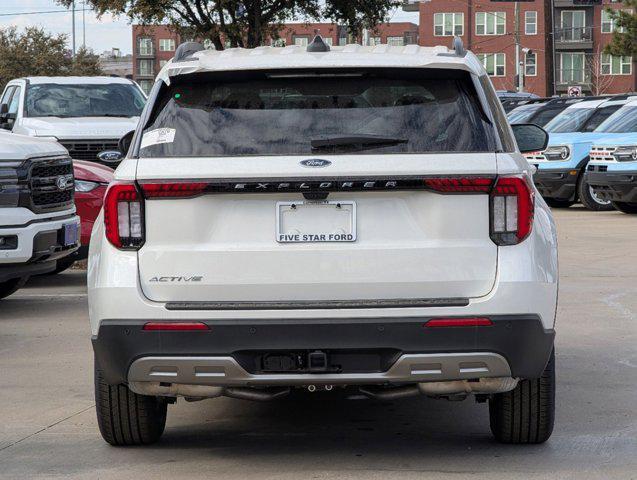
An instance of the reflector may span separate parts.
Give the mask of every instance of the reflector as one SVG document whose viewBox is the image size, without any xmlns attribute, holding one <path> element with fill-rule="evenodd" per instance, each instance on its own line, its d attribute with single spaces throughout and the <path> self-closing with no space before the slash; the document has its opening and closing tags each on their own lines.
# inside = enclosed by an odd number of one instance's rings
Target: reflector
<svg viewBox="0 0 637 480">
<path fill-rule="evenodd" d="M 143 330 L 148 331 L 191 331 L 210 330 L 210 328 L 205 324 L 201 322 L 149 322 L 144 324 Z"/>
<path fill-rule="evenodd" d="M 433 319 L 426 322 L 425 326 L 429 328 L 444 327 L 457 327 L 480 326 L 492 326 L 493 322 L 487 318 L 483 318 L 477 317 L 475 318 L 443 318 Z"/>
</svg>

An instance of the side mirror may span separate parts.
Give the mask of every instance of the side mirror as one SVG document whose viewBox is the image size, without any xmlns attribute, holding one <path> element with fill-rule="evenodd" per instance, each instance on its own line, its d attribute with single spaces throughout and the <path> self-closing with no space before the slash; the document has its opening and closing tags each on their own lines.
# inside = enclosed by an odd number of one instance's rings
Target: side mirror
<svg viewBox="0 0 637 480">
<path fill-rule="evenodd" d="M 547 132 L 540 127 L 534 124 L 513 124 L 511 126 L 520 152 L 525 153 L 545 150 L 548 144 L 549 137 Z"/>
<path fill-rule="evenodd" d="M 118 149 L 121 153 L 122 158 L 125 158 L 131 145 L 132 141 L 135 131 L 133 130 L 127 133 L 120 138 L 118 142 Z"/>
<path fill-rule="evenodd" d="M 0 105 L 0 129 L 12 130 L 12 126 L 9 120 L 8 108 L 8 104 L 4 103 Z"/>
</svg>

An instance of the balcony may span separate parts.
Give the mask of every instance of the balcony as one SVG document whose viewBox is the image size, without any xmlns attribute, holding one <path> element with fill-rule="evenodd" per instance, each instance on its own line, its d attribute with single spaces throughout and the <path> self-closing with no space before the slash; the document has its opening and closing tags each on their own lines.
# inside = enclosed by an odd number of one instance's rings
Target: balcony
<svg viewBox="0 0 637 480">
<path fill-rule="evenodd" d="M 138 48 L 137 51 L 137 56 L 140 58 L 154 58 L 155 54 L 155 52 L 154 48 Z"/>
<path fill-rule="evenodd" d="M 554 7 L 558 8 L 565 7 L 582 7 L 600 5 L 602 4 L 602 0 L 554 0 Z"/>
<path fill-rule="evenodd" d="M 138 57 L 143 58 L 153 58 L 155 55 L 155 47 L 153 43 L 153 39 L 149 37 L 138 37 L 136 40 L 136 52 Z"/>
<path fill-rule="evenodd" d="M 559 50 L 578 50 L 593 49 L 593 32 L 592 27 L 578 27 L 576 28 L 560 28 L 555 30 L 555 48 Z"/>
<path fill-rule="evenodd" d="M 556 69 L 556 86 L 558 91 L 565 91 L 570 86 L 582 86 L 584 90 L 589 90 L 592 83 L 592 73 L 590 68 L 586 68 L 582 69 Z"/>
</svg>

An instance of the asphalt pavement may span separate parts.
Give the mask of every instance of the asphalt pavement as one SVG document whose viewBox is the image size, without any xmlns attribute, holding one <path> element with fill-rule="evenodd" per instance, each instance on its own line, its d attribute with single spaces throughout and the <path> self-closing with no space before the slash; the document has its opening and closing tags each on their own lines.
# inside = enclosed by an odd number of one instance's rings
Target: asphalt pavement
<svg viewBox="0 0 637 480">
<path fill-rule="evenodd" d="M 190 403 L 181 400 L 169 408 L 167 429 L 157 445 L 135 448 L 113 448 L 99 436 L 94 411 L 91 346 L 84 270 L 31 279 L 27 287 L 0 303 L 0 479 L 82 478 L 119 479 L 367 479 L 637 479 L 637 217 L 614 212 L 593 213 L 576 207 L 556 212 L 560 241 L 561 278 L 556 347 L 558 385 L 555 433 L 546 444 L 535 446 L 511 446 L 496 444 L 489 432 L 487 406 L 469 400 L 462 402 L 438 401 L 419 397 L 383 403 L 337 393 L 301 393 L 268 404 L 223 398 Z"/>
</svg>

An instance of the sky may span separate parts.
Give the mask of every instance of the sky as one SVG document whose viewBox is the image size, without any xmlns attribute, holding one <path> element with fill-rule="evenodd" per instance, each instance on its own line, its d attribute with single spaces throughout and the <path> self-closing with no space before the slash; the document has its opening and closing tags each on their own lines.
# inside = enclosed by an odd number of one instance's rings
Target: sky
<svg viewBox="0 0 637 480">
<path fill-rule="evenodd" d="M 63 33 L 68 35 L 70 49 L 72 25 L 72 13 L 56 4 L 55 0 L 0 0 L 0 28 L 14 25 L 20 28 L 37 25 L 52 33 Z M 93 12 L 85 11 L 86 46 L 98 53 L 116 48 L 120 49 L 123 54 L 131 53 L 132 46 L 131 31 L 130 25 L 125 17 L 115 18 L 110 15 L 104 15 L 99 21 Z M 83 0 L 76 0 L 76 47 L 81 47 L 83 38 L 82 17 Z M 398 10 L 392 14 L 392 21 L 411 21 L 417 24 L 418 18 L 417 13 L 409 13 Z M 34 13 L 37 12 L 49 12 L 54 11 L 56 13 Z"/>
</svg>

